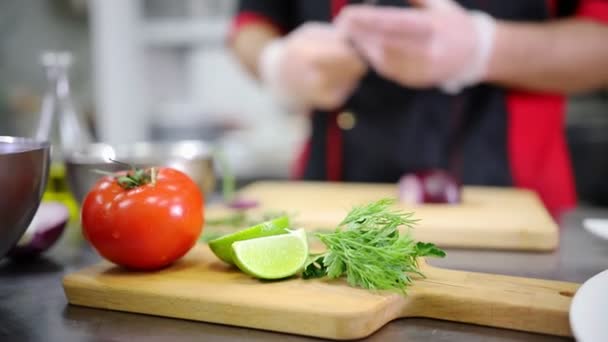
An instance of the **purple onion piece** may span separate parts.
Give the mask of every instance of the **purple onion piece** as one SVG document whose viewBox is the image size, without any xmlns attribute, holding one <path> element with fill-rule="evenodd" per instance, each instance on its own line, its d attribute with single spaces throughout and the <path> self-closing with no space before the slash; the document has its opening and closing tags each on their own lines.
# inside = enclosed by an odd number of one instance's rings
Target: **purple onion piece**
<svg viewBox="0 0 608 342">
<path fill-rule="evenodd" d="M 9 252 L 7 256 L 14 259 L 21 259 L 34 257 L 46 251 L 57 242 L 61 236 L 69 219 L 69 212 L 66 206 L 57 202 L 43 202 L 40 205 L 31 223 L 24 234 L 14 247 Z"/>
<path fill-rule="evenodd" d="M 456 204 L 461 202 L 461 184 L 456 178 L 446 171 L 442 170 L 428 170 L 407 174 L 401 177 L 398 184 L 399 201 L 409 204 L 438 203 L 447 204 Z"/>
<path fill-rule="evenodd" d="M 238 198 L 228 203 L 228 207 L 235 209 L 242 210 L 251 209 L 255 208 L 259 206 L 259 201 L 250 199 L 246 199 Z"/>
</svg>

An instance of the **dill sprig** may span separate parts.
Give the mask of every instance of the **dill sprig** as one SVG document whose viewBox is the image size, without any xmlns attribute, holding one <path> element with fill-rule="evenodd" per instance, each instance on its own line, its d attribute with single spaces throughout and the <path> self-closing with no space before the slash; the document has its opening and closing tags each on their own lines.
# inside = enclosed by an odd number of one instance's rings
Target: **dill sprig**
<svg viewBox="0 0 608 342">
<path fill-rule="evenodd" d="M 403 292 L 412 284 L 414 275 L 424 277 L 417 262 L 417 258 L 427 256 L 444 257 L 445 253 L 433 244 L 414 241 L 408 231 L 418 221 L 413 218 L 413 213 L 407 213 L 391 210 L 391 206 L 395 201 L 388 199 L 383 199 L 367 205 L 353 208 L 339 225 L 334 232 L 314 234 L 327 248 L 326 252 L 316 255 L 312 255 L 303 272 L 303 278 L 310 278 L 327 277 L 331 279 L 338 278 L 345 276 L 348 283 L 352 286 L 373 290 L 391 290 Z M 400 234 L 400 227 L 404 227 L 408 230 L 407 234 Z"/>
</svg>

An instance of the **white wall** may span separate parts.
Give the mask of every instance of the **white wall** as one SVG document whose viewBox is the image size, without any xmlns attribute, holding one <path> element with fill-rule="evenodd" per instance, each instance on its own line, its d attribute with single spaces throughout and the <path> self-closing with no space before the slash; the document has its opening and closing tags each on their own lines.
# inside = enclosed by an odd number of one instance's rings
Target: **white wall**
<svg viewBox="0 0 608 342">
<path fill-rule="evenodd" d="M 264 91 L 245 73 L 224 45 L 229 23 L 228 18 L 210 16 L 175 18 L 144 17 L 145 0 L 92 0 L 92 31 L 95 72 L 96 106 L 102 140 L 112 143 L 132 142 L 145 139 L 148 125 L 194 126 L 208 124 L 229 118 L 239 122 L 247 129 L 226 136 L 220 141 L 237 174 L 244 176 L 287 176 L 290 165 L 307 133 L 306 120 L 285 115 Z"/>
</svg>

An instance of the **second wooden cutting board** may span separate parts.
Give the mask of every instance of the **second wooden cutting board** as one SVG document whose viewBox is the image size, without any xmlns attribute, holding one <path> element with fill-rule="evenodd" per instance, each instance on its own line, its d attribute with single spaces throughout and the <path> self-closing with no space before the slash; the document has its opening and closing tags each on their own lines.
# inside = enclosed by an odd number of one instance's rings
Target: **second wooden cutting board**
<svg viewBox="0 0 608 342">
<path fill-rule="evenodd" d="M 558 228 L 538 197 L 534 192 L 522 189 L 506 188 L 464 186 L 462 203 L 455 205 L 425 205 L 410 207 L 401 204 L 397 205 L 402 210 L 415 212 L 415 217 L 421 220 L 412 232 L 418 240 L 433 242 L 443 247 L 526 250 L 533 251 L 550 251 L 555 249 L 559 242 Z M 259 201 L 261 205 L 257 212 L 272 211 L 284 211 L 293 215 L 295 222 L 309 230 L 334 228 L 353 206 L 364 204 L 383 198 L 396 198 L 396 184 L 339 183 L 323 182 L 280 182 L 266 181 L 251 184 L 238 193 L 240 197 Z M 226 214 L 228 209 L 216 206 L 207 208 L 207 217 L 216 218 Z"/>
</svg>

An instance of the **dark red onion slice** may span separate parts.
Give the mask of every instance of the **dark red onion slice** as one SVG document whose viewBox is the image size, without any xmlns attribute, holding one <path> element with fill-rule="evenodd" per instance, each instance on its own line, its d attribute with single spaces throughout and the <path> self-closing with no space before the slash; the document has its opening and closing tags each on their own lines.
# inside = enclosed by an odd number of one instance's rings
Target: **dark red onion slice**
<svg viewBox="0 0 608 342">
<path fill-rule="evenodd" d="M 6 256 L 16 259 L 34 257 L 46 251 L 57 242 L 61 236 L 69 219 L 69 212 L 66 206 L 58 202 L 43 202 L 40 205 L 31 223 L 21 238 L 17 243 L 9 252 Z"/>
<path fill-rule="evenodd" d="M 452 204 L 456 204 L 461 202 L 461 185 L 459 181 L 449 173 L 443 170 L 428 170 L 407 174 L 401 177 L 398 184 L 398 192 L 400 201 L 409 204 L 435 203 Z"/>
</svg>

